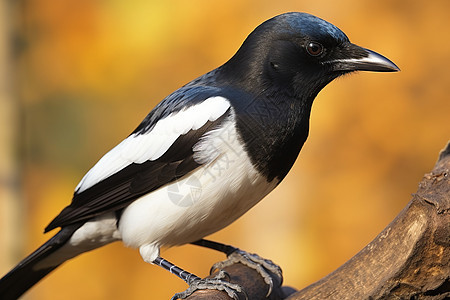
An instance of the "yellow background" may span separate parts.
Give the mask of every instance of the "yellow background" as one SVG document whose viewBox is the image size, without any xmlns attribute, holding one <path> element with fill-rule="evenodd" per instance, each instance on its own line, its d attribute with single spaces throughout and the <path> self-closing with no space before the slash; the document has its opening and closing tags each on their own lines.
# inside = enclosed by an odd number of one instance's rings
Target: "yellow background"
<svg viewBox="0 0 450 300">
<path fill-rule="evenodd" d="M 310 135 L 293 169 L 281 185 L 252 210 L 232 225 L 210 237 L 274 260 L 283 268 L 286 285 L 302 288 L 327 274 L 350 258 L 375 237 L 399 212 L 409 200 L 423 174 L 431 170 L 439 152 L 450 136 L 449 114 L 450 60 L 450 2 L 445 0 L 417 1 L 361 0 L 327 1 L 244 1 L 240 0 L 212 1 L 201 0 L 157 1 L 28 0 L 10 4 L 11 12 L 9 21 L 14 32 L 14 59 L 12 63 L 16 99 L 20 114 L 17 155 L 20 161 L 22 213 L 13 226 L 0 228 L 9 234 L 16 231 L 21 248 L 8 263 L 0 266 L 1 275 L 53 234 L 42 235 L 43 228 L 70 202 L 73 189 L 84 174 L 101 156 L 127 136 L 159 101 L 180 86 L 223 63 L 233 55 L 248 34 L 263 21 L 277 14 L 289 11 L 309 12 L 331 22 L 343 30 L 352 42 L 376 51 L 390 58 L 403 70 L 398 74 L 361 73 L 347 76 L 332 83 L 320 93 L 313 107 Z M 144 263 L 138 252 L 117 243 L 83 255 L 59 268 L 28 293 L 28 299 L 168 299 L 173 293 L 186 289 L 185 283 L 158 267 Z M 222 254 L 194 246 L 185 246 L 162 252 L 162 256 L 200 276 L 206 276 L 211 265 L 224 258 Z"/>
</svg>

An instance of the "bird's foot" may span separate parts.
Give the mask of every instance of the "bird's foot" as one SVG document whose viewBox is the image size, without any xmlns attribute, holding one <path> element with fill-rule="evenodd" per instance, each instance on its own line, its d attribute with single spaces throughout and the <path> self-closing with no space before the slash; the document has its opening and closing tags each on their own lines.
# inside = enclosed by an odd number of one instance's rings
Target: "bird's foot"
<svg viewBox="0 0 450 300">
<path fill-rule="evenodd" d="M 224 279 L 228 278 L 229 281 L 229 276 L 224 270 L 220 270 L 217 275 L 213 278 L 198 279 L 198 278 L 188 282 L 189 288 L 182 292 L 175 294 L 170 300 L 185 299 L 196 291 L 199 290 L 211 289 L 216 290 L 225 291 L 231 299 L 239 300 L 248 299 L 246 295 L 241 286 L 237 284 L 224 280 Z"/>
<path fill-rule="evenodd" d="M 239 249 L 237 249 L 227 256 L 229 257 L 225 260 L 214 264 L 211 269 L 211 274 L 216 270 L 238 263 L 242 264 L 257 271 L 264 280 L 269 287 L 266 297 L 270 295 L 273 289 L 274 283 L 273 276 L 272 278 L 271 273 L 275 275 L 278 280 L 277 284 L 281 285 L 283 281 L 282 271 L 280 267 L 268 259 L 264 259 L 256 254 L 249 253 Z"/>
</svg>

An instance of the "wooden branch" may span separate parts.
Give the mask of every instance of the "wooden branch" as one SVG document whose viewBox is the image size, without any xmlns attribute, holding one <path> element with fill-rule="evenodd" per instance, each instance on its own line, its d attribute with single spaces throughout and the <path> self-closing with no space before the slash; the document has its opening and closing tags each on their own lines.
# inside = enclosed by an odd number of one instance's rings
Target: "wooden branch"
<svg viewBox="0 0 450 300">
<path fill-rule="evenodd" d="M 450 296 L 449 280 L 450 276 L 450 150 L 450 143 L 441 154 L 438 162 L 432 172 L 425 175 L 412 199 L 402 211 L 377 237 L 355 256 L 335 271 L 322 279 L 288 298 L 293 299 L 420 299 L 444 299 L 445 295 Z"/>
<path fill-rule="evenodd" d="M 269 299 L 286 299 L 291 300 L 312 299 L 450 299 L 450 142 L 441 153 L 439 159 L 431 173 L 425 175 L 412 199 L 400 213 L 377 237 L 356 255 L 336 270 L 322 279 L 299 291 L 285 287 L 276 286 Z M 268 288 L 260 276 L 253 270 L 240 264 L 236 264 L 223 269 L 230 275 L 230 281 L 241 285 L 246 292 L 248 299 L 264 299 Z M 226 300 L 230 299 L 225 292 L 213 290 L 202 290 L 196 292 L 186 299 L 193 300 L 205 299 Z"/>
</svg>

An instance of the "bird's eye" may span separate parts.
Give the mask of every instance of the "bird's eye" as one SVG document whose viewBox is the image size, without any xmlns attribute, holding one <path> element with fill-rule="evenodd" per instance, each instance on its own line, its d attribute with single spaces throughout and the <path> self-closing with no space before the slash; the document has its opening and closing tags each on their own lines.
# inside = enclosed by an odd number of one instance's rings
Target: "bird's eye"
<svg viewBox="0 0 450 300">
<path fill-rule="evenodd" d="M 320 43 L 316 42 L 308 42 L 306 46 L 306 49 L 309 55 L 314 56 L 318 56 L 322 54 L 324 50 L 323 46 Z"/>
</svg>

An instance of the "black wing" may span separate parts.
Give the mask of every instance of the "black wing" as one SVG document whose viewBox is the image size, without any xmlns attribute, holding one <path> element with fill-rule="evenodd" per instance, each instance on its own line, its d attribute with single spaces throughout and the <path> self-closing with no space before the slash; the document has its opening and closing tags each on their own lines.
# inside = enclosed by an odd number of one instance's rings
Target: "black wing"
<svg viewBox="0 0 450 300">
<path fill-rule="evenodd" d="M 225 113 L 215 121 L 209 121 L 204 125 L 196 130 L 191 130 L 184 135 L 180 135 L 167 151 L 159 158 L 153 161 L 146 161 L 142 163 L 133 163 L 125 167 L 119 171 L 81 192 L 75 193 L 71 204 L 62 210 L 60 214 L 45 228 L 45 233 L 55 228 L 86 221 L 96 216 L 113 211 L 117 211 L 125 207 L 138 198 L 188 174 L 201 166 L 193 158 L 194 153 L 192 148 L 205 133 L 221 125 L 225 119 L 230 113 L 230 109 Z M 153 117 L 157 112 L 157 106 L 149 115 L 139 127 L 134 132 L 141 132 L 144 130 L 151 130 L 152 124 L 157 120 Z M 180 99 L 177 99 L 177 106 L 180 106 Z M 205 100 L 205 92 L 200 96 Z"/>
</svg>

